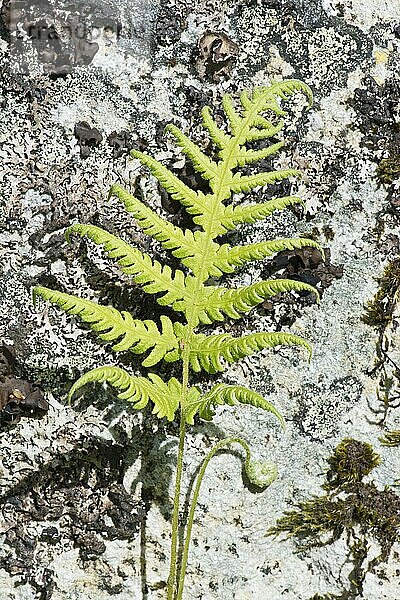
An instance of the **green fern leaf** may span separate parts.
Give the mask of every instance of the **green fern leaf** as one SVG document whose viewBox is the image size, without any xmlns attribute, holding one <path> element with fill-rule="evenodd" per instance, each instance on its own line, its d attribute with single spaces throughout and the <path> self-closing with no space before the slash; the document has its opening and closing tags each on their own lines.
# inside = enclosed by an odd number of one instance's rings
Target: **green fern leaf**
<svg viewBox="0 0 400 600">
<path fill-rule="evenodd" d="M 235 229 L 237 224 L 241 224 L 246 223 L 251 224 L 268 217 L 274 212 L 278 210 L 282 210 L 289 206 L 297 204 L 305 204 L 299 197 L 293 196 L 276 198 L 261 204 L 243 205 L 234 206 L 230 205 L 225 208 L 221 221 L 221 225 L 227 230 L 231 230 Z"/>
<path fill-rule="evenodd" d="M 118 398 L 132 403 L 135 409 L 144 409 L 150 400 L 155 406 L 152 412 L 160 418 L 167 417 L 168 421 L 173 421 L 177 409 L 179 405 L 182 394 L 182 386 L 178 380 L 171 378 L 166 384 L 161 378 L 154 374 L 150 373 L 148 378 L 131 376 L 128 372 L 121 368 L 110 365 L 105 366 L 94 369 L 86 373 L 78 379 L 72 387 L 68 396 L 68 400 L 71 401 L 75 393 L 81 388 L 89 383 L 97 382 L 101 383 L 106 382 L 119 392 Z"/>
<path fill-rule="evenodd" d="M 151 218 L 160 226 L 160 217 L 152 211 L 118 184 L 114 184 L 111 188 L 109 193 L 109 197 L 114 196 L 118 197 L 123 203 L 128 211 L 133 213 L 138 220 L 138 225 L 142 221 Z M 205 195 L 201 192 L 185 195 L 185 187 L 183 183 L 178 197 L 171 194 L 176 199 L 180 199 L 181 204 L 185 207 L 187 212 L 193 216 L 193 221 L 197 224 L 197 219 L 206 220 L 210 218 L 212 214 L 212 206 L 210 206 Z M 172 176 L 172 183 L 175 183 L 177 178 L 169 170 L 164 167 L 165 171 Z M 179 233 L 175 229 L 178 243 L 181 242 L 183 231 Z M 150 220 L 147 225 L 151 228 L 153 224 Z M 157 177 L 158 171 L 152 173 Z M 155 161 L 161 168 L 163 165 Z M 161 172 L 166 176 L 164 170 Z M 147 158 L 147 155 L 142 156 Z M 143 164 L 146 164 L 143 159 Z"/>
<path fill-rule="evenodd" d="M 184 410 L 186 419 L 188 423 L 193 423 L 193 418 L 197 411 L 202 419 L 211 421 L 215 414 L 214 406 L 218 405 L 225 405 L 234 406 L 238 404 L 245 404 L 262 409 L 275 415 L 285 429 L 285 425 L 283 417 L 273 404 L 269 402 L 256 392 L 241 386 L 221 383 L 214 386 L 210 391 L 200 398 L 187 403 Z"/>
<path fill-rule="evenodd" d="M 317 242 L 303 238 L 281 239 L 234 247 L 218 243 L 217 238 L 240 223 L 251 223 L 266 218 L 273 212 L 302 201 L 294 196 L 274 199 L 262 204 L 246 206 L 231 206 L 232 196 L 300 174 L 295 168 L 250 174 L 240 172 L 240 168 L 271 156 L 281 149 L 284 141 L 279 141 L 257 150 L 248 147 L 249 142 L 271 138 L 282 129 L 283 121 L 275 119 L 286 114 L 279 104 L 297 91 L 303 91 L 311 102 L 312 94 L 309 87 L 295 79 L 241 93 L 240 107 L 235 107 L 231 97 L 227 95 L 222 99 L 229 133 L 214 120 L 208 107 L 202 110 L 203 124 L 217 148 L 217 158 L 212 160 L 187 136 L 174 125 L 169 125 L 168 130 L 199 173 L 208 181 L 211 192 L 206 194 L 191 189 L 161 163 L 145 153 L 133 150 L 131 155 L 145 165 L 168 193 L 182 204 L 200 229 L 194 231 L 181 229 L 159 215 L 148 206 L 116 184 L 109 193 L 119 198 L 144 232 L 159 242 L 176 257 L 191 274 L 179 269 L 174 272 L 124 241 L 95 226 L 78 224 L 71 227 L 66 233 L 85 236 L 103 247 L 110 258 L 116 259 L 123 272 L 130 275 L 148 293 L 159 294 L 158 303 L 184 313 L 187 324 L 173 323 L 165 316 L 161 317 L 161 328 L 150 320 L 142 321 L 134 319 L 129 313 L 40 287 L 35 290 L 36 294 L 56 304 L 71 314 L 80 316 L 103 340 L 112 342 L 115 351 L 130 350 L 136 354 L 148 353 L 142 364 L 149 367 L 162 359 L 172 362 L 189 356 L 192 368 L 197 371 L 203 368 L 211 372 L 223 370 L 222 362 L 231 363 L 256 351 L 282 344 L 305 346 L 310 351 L 309 342 L 289 333 L 254 333 L 238 339 L 226 334 L 208 336 L 193 333 L 198 324 L 221 320 L 226 316 L 237 318 L 266 298 L 284 291 L 316 291 L 309 285 L 289 280 L 275 280 L 257 283 L 245 288 L 235 289 L 206 285 L 207 279 L 231 272 L 247 262 L 266 258 L 278 252 L 308 246 L 322 250 Z"/>
<path fill-rule="evenodd" d="M 211 209 L 206 200 L 206 196 L 201 192 L 196 192 L 192 190 L 160 162 L 148 155 L 132 149 L 131 154 L 133 158 L 137 158 L 144 165 L 148 167 L 151 172 L 158 180 L 167 192 L 176 200 L 186 207 L 188 213 L 196 215 L 211 214 Z"/>
<path fill-rule="evenodd" d="M 120 312 L 112 307 L 102 306 L 94 302 L 42 287 L 35 287 L 33 291 L 34 299 L 38 296 L 57 305 L 69 314 L 78 316 L 96 332 L 102 340 L 112 342 L 120 340 L 111 347 L 115 351 L 124 351 L 129 350 L 136 354 L 141 354 L 152 349 L 150 354 L 143 362 L 143 366 L 152 366 L 163 358 L 167 361 L 178 360 L 178 341 L 175 335 L 171 321 L 165 316 L 161 316 L 162 331 L 160 332 L 156 324 L 150 320 L 143 321 L 135 319 L 126 311 Z"/>
<path fill-rule="evenodd" d="M 66 234 L 68 242 L 72 234 L 87 237 L 95 243 L 102 246 L 110 258 L 116 259 L 123 272 L 133 276 L 135 282 L 141 285 L 144 291 L 150 294 L 163 293 L 156 301 L 161 305 L 169 305 L 173 307 L 176 302 L 186 297 L 185 274 L 177 269 L 173 275 L 171 269 L 168 265 L 163 266 L 157 261 L 119 238 L 96 226 L 83 224 L 75 224 L 67 229 Z"/>
<path fill-rule="evenodd" d="M 198 261 L 198 257 L 202 252 L 205 246 L 206 234 L 200 231 L 193 232 L 189 230 L 183 230 L 160 217 L 153 211 L 118 185 L 116 185 L 111 188 L 110 194 L 118 197 L 124 204 L 128 212 L 132 213 L 144 231 L 158 241 L 176 257 L 196 275 L 201 271 L 204 271 L 204 275 L 203 280 L 207 279 L 209 274 L 213 272 L 212 266 L 216 256 L 219 251 L 219 244 L 209 240 L 209 252 L 202 263 Z"/>
<path fill-rule="evenodd" d="M 246 335 L 240 338 L 236 338 L 228 334 L 220 334 L 208 336 L 204 334 L 195 334 L 191 337 L 189 361 L 192 368 L 195 372 L 199 372 L 203 369 L 209 373 L 223 372 L 226 368 L 222 361 L 224 360 L 228 363 L 233 363 L 243 358 L 266 348 L 272 348 L 283 345 L 290 346 L 294 345 L 304 347 L 308 352 L 311 358 L 312 349 L 309 342 L 297 335 L 285 332 L 275 332 L 271 333 L 263 332 L 259 332 Z M 179 323 L 175 323 L 173 328 L 178 339 L 185 339 L 186 331 L 185 326 Z"/>
<path fill-rule="evenodd" d="M 200 150 L 198 146 L 194 143 L 182 132 L 174 125 L 171 124 L 166 126 L 166 131 L 172 134 L 176 140 L 178 145 L 181 147 L 186 156 L 188 156 L 193 164 L 196 170 L 201 173 L 204 179 L 209 180 L 216 177 L 218 170 L 218 166 L 206 155 Z"/>
<path fill-rule="evenodd" d="M 229 123 L 231 133 L 234 137 L 239 132 L 242 120 L 239 113 L 235 109 L 232 100 L 231 96 L 229 94 L 225 94 L 222 100 L 223 107 Z"/>
<path fill-rule="evenodd" d="M 235 319 L 241 318 L 242 314 L 249 311 L 255 306 L 269 298 L 284 292 L 295 291 L 299 292 L 303 291 L 315 294 L 319 303 L 319 294 L 316 288 L 303 282 L 289 279 L 277 279 L 273 280 L 261 281 L 246 287 L 231 289 L 220 287 L 205 286 L 204 291 L 204 296 L 201 302 L 199 297 L 195 302 L 198 309 L 198 316 L 200 323 L 209 324 L 215 321 L 225 320 L 226 316 Z"/>
<path fill-rule="evenodd" d="M 228 147 L 231 139 L 222 129 L 220 129 L 211 116 L 211 112 L 209 107 L 205 106 L 202 110 L 202 117 L 204 126 L 208 131 L 212 140 L 219 148 L 223 150 Z"/>
<path fill-rule="evenodd" d="M 148 235 L 160 242 L 166 249 L 171 250 L 174 255 L 180 258 L 193 255 L 196 250 L 196 243 L 193 233 L 188 230 L 183 231 L 182 229 L 172 224 L 161 217 L 155 212 L 139 200 L 130 194 L 119 185 L 113 185 L 110 190 L 109 196 L 116 196 L 124 203 L 126 210 L 134 216 L 138 224 L 143 230 Z"/>
<path fill-rule="evenodd" d="M 231 247 L 227 244 L 220 247 L 217 252 L 214 260 L 209 260 L 209 272 L 213 275 L 217 275 L 223 273 L 230 273 L 247 262 L 266 258 L 284 250 L 292 250 L 305 247 L 315 247 L 323 254 L 323 249 L 316 241 L 305 238 L 286 238 L 246 245 L 242 245 Z"/>
<path fill-rule="evenodd" d="M 277 135 L 282 129 L 284 125 L 284 121 L 282 120 L 276 125 L 274 125 L 265 119 L 259 118 L 255 119 L 255 123 L 260 127 L 251 127 L 248 132 L 246 136 L 247 142 L 252 142 L 259 141 L 273 137 Z"/>
<path fill-rule="evenodd" d="M 300 91 L 304 93 L 308 99 L 309 107 L 311 107 L 313 102 L 313 93 L 309 86 L 300 80 L 293 79 L 291 80 L 286 80 L 278 82 L 274 82 L 269 88 L 261 87 L 255 87 L 253 91 L 253 98 L 256 99 L 260 97 L 264 97 L 266 102 L 265 106 L 269 108 L 270 97 L 274 101 L 276 96 L 278 96 L 284 100 L 287 100 L 294 92 Z"/>
<path fill-rule="evenodd" d="M 272 145 L 261 150 L 242 150 L 238 152 L 237 157 L 237 161 L 239 166 L 243 166 L 247 164 L 250 164 L 256 161 L 262 160 L 269 157 L 277 152 L 285 145 L 284 142 L 279 142 Z"/>
<path fill-rule="evenodd" d="M 224 109 L 230 125 L 232 137 L 225 133 L 213 120 L 208 107 L 203 108 L 203 123 L 215 144 L 220 148 L 219 156 L 221 160 L 217 163 L 211 160 L 184 134 L 174 125 L 168 127 L 185 154 L 192 160 L 195 169 L 200 172 L 209 183 L 213 193 L 207 195 L 191 190 L 162 164 L 146 154 L 133 150 L 132 155 L 147 166 L 163 187 L 177 200 L 182 203 L 197 225 L 201 226 L 206 235 L 197 237 L 194 244 L 187 231 L 182 239 L 183 232 L 173 240 L 180 246 L 172 246 L 169 240 L 163 239 L 159 221 L 157 221 L 156 232 L 164 246 L 173 250 L 174 255 L 182 259 L 183 264 L 197 274 L 202 271 L 205 275 L 202 281 L 211 276 L 218 276 L 218 271 L 212 268 L 212 255 L 219 254 L 218 246 L 213 240 L 226 231 L 224 218 L 226 208 L 222 203 L 231 198 L 232 193 L 246 192 L 256 187 L 279 181 L 292 176 L 297 176 L 301 173 L 294 169 L 289 169 L 249 175 L 244 175 L 239 172 L 234 173 L 235 168 L 269 156 L 280 149 L 283 141 L 258 151 L 245 148 L 245 144 L 253 140 L 274 135 L 281 129 L 283 123 L 273 124 L 260 113 L 271 110 L 277 114 L 284 114 L 276 102 L 276 96 L 285 99 L 297 90 L 302 91 L 311 99 L 311 90 L 304 84 L 295 80 L 273 84 L 270 88 L 256 88 L 250 99 L 247 93 L 242 94 L 241 99 L 244 110 L 242 116 L 236 111 L 229 96 L 225 96 L 223 100 Z M 197 268 L 199 260 L 208 260 L 206 267 Z M 189 252 L 197 257 L 191 261 Z M 225 215 L 229 219 L 231 208 Z M 149 230 L 150 235 L 154 237 L 153 230 Z M 121 198 L 121 190 L 117 193 Z"/>
<path fill-rule="evenodd" d="M 234 193 L 248 192 L 256 187 L 274 183 L 293 176 L 301 176 L 301 171 L 290 169 L 285 170 L 273 171 L 247 176 L 244 176 L 239 173 L 235 174 L 230 182 L 230 188 Z"/>
</svg>

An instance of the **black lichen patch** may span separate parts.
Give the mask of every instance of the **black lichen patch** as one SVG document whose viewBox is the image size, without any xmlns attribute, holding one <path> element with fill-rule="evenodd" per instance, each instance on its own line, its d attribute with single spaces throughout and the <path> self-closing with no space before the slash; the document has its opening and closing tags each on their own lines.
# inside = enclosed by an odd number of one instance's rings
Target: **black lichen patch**
<svg viewBox="0 0 400 600">
<path fill-rule="evenodd" d="M 356 112 L 357 117 L 354 124 L 364 134 L 362 143 L 369 151 L 372 160 L 377 163 L 377 170 L 376 174 L 379 182 L 386 187 L 388 196 L 389 204 L 378 217 L 378 224 L 383 220 L 385 213 L 389 213 L 398 223 L 398 211 L 394 210 L 398 207 L 400 200 L 397 187 L 393 185 L 400 176 L 400 157 L 398 148 L 400 144 L 400 125 L 398 117 L 398 100 L 400 92 L 400 85 L 397 78 L 388 79 L 383 85 L 379 85 L 370 77 L 366 77 L 363 82 L 364 89 L 359 88 L 355 90 L 354 97 L 348 102 Z M 381 222 L 381 228 L 385 225 Z"/>
<path fill-rule="evenodd" d="M 37 382 L 32 382 L 17 376 L 15 374 L 18 369 L 13 349 L 3 345 L 0 349 L 0 425 L 7 424 L 16 424 L 22 416 L 31 417 L 41 417 L 46 413 L 49 407 Z"/>
<path fill-rule="evenodd" d="M 101 143 L 102 139 L 102 135 L 98 129 L 90 126 L 87 122 L 80 122 L 75 125 L 74 130 L 74 134 L 78 141 L 80 149 L 80 154 L 82 158 L 87 158 L 90 154 L 93 148 L 97 146 Z"/>
<path fill-rule="evenodd" d="M 378 85 L 372 77 L 368 76 L 362 81 L 364 88 L 357 88 L 354 92 L 353 98 L 349 100 L 349 104 L 356 112 L 356 119 L 354 125 L 356 125 L 364 135 L 363 145 L 377 153 L 381 153 L 390 148 L 395 148 L 400 141 L 400 127 L 396 120 L 396 112 L 399 94 L 400 86 L 399 82 L 394 79 L 389 79 L 382 85 Z"/>
<path fill-rule="evenodd" d="M 179 43 L 182 32 L 187 28 L 187 17 L 191 10 L 187 3 L 183 0 L 162 0 L 155 24 L 155 42 L 157 46 L 166 49 L 170 48 L 171 52 L 170 56 L 175 57 L 181 49 Z"/>
<path fill-rule="evenodd" d="M 295 537 L 299 544 L 298 551 L 330 544 L 345 534 L 353 566 L 348 578 L 349 582 L 340 595 L 313 596 L 313 598 L 330 598 L 340 600 L 352 600 L 363 595 L 363 587 L 366 574 L 386 562 L 394 544 L 400 540 L 400 497 L 388 487 L 380 491 L 373 482 L 364 483 L 362 479 L 379 464 L 379 457 L 368 443 L 346 438 L 337 447 L 332 457 L 328 459 L 330 467 L 324 489 L 328 491 L 327 495 L 313 497 L 298 504 L 295 510 L 287 511 L 268 532 L 269 536 L 283 534 Z M 374 540 L 380 545 L 380 555 L 368 561 L 368 545 L 369 540 Z"/>
<path fill-rule="evenodd" d="M 54 588 L 53 573 L 47 564 L 43 564 L 43 552 L 37 552 L 44 545 L 52 549 L 46 553 L 50 564 L 51 558 L 74 547 L 78 548 L 82 561 L 97 559 L 105 552 L 107 540 L 132 539 L 137 535 L 144 517 L 143 504 L 128 494 L 122 484 L 126 449 L 119 445 L 92 440 L 91 444 L 80 444 L 81 447 L 64 456 L 58 457 L 12 488 L 0 499 L 7 524 L 5 536 L 5 550 L 0 561 L 0 565 L 20 583 L 29 583 L 36 591 L 40 600 L 50 600 Z M 29 533 L 34 523 L 35 535 Z M 47 576 L 43 578 L 43 570 L 47 571 Z"/>
<path fill-rule="evenodd" d="M 201 79 L 209 79 L 217 84 L 221 79 L 229 77 L 233 66 L 235 64 L 239 50 L 238 45 L 223 32 L 216 32 L 206 31 L 199 40 L 198 57 L 196 63 L 196 67 Z"/>
</svg>

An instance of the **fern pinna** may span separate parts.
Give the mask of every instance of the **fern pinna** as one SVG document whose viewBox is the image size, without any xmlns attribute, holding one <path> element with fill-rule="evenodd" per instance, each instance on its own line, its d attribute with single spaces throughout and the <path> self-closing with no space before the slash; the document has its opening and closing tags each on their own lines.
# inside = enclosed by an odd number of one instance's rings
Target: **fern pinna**
<svg viewBox="0 0 400 600">
<path fill-rule="evenodd" d="M 162 360 L 169 362 L 182 361 L 182 381 L 172 378 L 166 382 L 153 372 L 147 377 L 132 375 L 120 367 L 108 365 L 89 371 L 73 385 L 69 397 L 88 382 L 108 382 L 118 393 L 119 397 L 132 403 L 135 408 L 142 409 L 150 402 L 155 413 L 172 421 L 178 413 L 180 432 L 172 529 L 171 562 L 168 584 L 168 600 L 181 599 L 193 514 L 189 515 L 185 545 L 179 577 L 177 573 L 178 526 L 185 429 L 187 424 L 193 424 L 196 413 L 203 419 L 211 419 L 216 405 L 244 403 L 272 412 L 283 423 L 282 417 L 273 405 L 256 392 L 240 386 L 219 383 L 203 394 L 199 386 L 189 386 L 189 370 L 216 373 L 244 357 L 263 349 L 283 345 L 301 346 L 311 353 L 309 342 L 288 332 L 259 332 L 237 337 L 227 334 L 209 334 L 207 327 L 226 318 L 238 319 L 264 300 L 282 292 L 299 291 L 318 292 L 309 284 L 289 279 L 272 279 L 237 288 L 227 288 L 214 282 L 223 275 L 231 273 L 249 262 L 264 259 L 282 251 L 310 246 L 321 248 L 315 241 L 301 237 L 270 240 L 246 245 L 231 245 L 217 240 L 241 224 L 252 224 L 301 201 L 297 196 L 278 197 L 262 203 L 232 204 L 232 194 L 243 194 L 255 188 L 301 175 L 297 169 L 284 169 L 244 175 L 240 168 L 271 156 L 284 145 L 282 141 L 267 144 L 261 149 L 252 148 L 251 143 L 274 138 L 283 127 L 281 102 L 297 91 L 304 92 L 311 105 L 312 93 L 308 86 L 298 80 L 289 80 L 266 87 L 257 87 L 250 93 L 244 91 L 240 97 L 240 108 L 236 107 L 228 94 L 223 97 L 223 107 L 227 121 L 226 129 L 215 121 L 208 106 L 202 110 L 203 124 L 215 146 L 215 159 L 208 156 L 176 126 L 168 125 L 167 130 L 210 187 L 209 193 L 193 190 L 162 164 L 147 154 L 134 150 L 131 155 L 144 165 L 174 199 L 180 202 L 191 216 L 195 226 L 191 229 L 182 229 L 163 218 L 149 206 L 118 185 L 111 187 L 110 194 L 120 200 L 142 230 L 178 258 L 183 266 L 175 271 L 117 237 L 94 225 L 74 224 L 65 232 L 68 240 L 74 235 L 84 237 L 103 247 L 108 256 L 148 294 L 156 294 L 158 304 L 172 308 L 180 317 L 174 322 L 167 316 L 162 316 L 159 322 L 135 319 L 130 313 L 43 287 L 35 287 L 34 294 L 54 303 L 69 313 L 78 316 L 117 352 L 126 351 L 145 355 L 143 366 L 152 367 Z M 246 451 L 246 470 L 251 480 L 260 486 L 270 483 L 276 474 L 274 467 L 251 463 L 248 445 L 238 437 L 217 443 L 239 442 Z M 213 449 L 205 461 L 205 465 L 217 450 Z"/>
</svg>

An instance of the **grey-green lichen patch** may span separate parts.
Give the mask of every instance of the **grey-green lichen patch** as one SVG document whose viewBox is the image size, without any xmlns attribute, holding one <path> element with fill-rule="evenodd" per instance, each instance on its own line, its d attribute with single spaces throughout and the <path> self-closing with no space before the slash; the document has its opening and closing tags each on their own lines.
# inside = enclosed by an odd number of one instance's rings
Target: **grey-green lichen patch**
<svg viewBox="0 0 400 600">
<path fill-rule="evenodd" d="M 149 243 L 114 201 L 106 202 L 108 189 L 114 181 L 122 184 L 177 221 L 183 216 L 137 162 L 127 159 L 129 145 L 150 152 L 198 186 L 180 153 L 163 134 L 165 122 L 173 120 L 208 146 L 197 117 L 203 104 L 218 106 L 222 94 L 288 77 L 299 77 L 313 87 L 316 102 L 306 114 L 301 97 L 291 105 L 286 149 L 273 165 L 300 168 L 306 173 L 301 181 L 259 190 L 250 200 L 298 192 L 307 203 L 303 215 L 291 210 L 265 225 L 243 228 L 237 241 L 312 232 L 330 252 L 330 264 L 339 269 L 326 288 L 320 269 L 300 269 L 294 275 L 321 276 L 322 305 L 293 295 L 250 315 L 241 323 L 228 324 L 231 333 L 280 327 L 305 336 L 315 344 L 310 365 L 300 351 L 276 351 L 249 358 L 225 373 L 226 380 L 251 385 L 280 407 L 288 424 L 284 435 L 268 416 L 251 411 L 219 411 L 214 427 L 203 425 L 189 434 L 186 485 L 211 441 L 224 434 L 242 435 L 251 441 L 256 461 L 273 460 L 279 467 L 279 479 L 260 495 L 243 487 L 239 456 L 224 453 L 213 461 L 200 498 L 188 575 L 188 597 L 243 600 L 275 599 L 302 600 L 341 592 L 341 580 L 350 574 L 345 541 L 297 556 L 292 543 L 269 539 L 264 534 L 289 507 L 321 492 L 327 457 L 344 437 L 375 444 L 382 432 L 371 409 L 379 406 L 380 374 L 374 370 L 378 332 L 362 321 L 367 301 L 374 299 L 387 260 L 399 255 L 398 185 L 386 171 L 398 141 L 398 63 L 397 4 L 385 2 L 280 2 L 223 3 L 212 0 L 191 4 L 185 0 L 156 3 L 127 2 L 101 4 L 99 12 L 121 21 L 121 35 L 108 35 L 106 21 L 90 64 L 78 64 L 65 76 L 42 75 L 32 62 L 30 74 L 17 74 L 5 55 L 6 43 L 2 43 L 0 184 L 2 188 L 0 245 L 2 341 L 13 344 L 25 375 L 39 380 L 50 395 L 51 410 L 42 421 L 25 420 L 2 433 L 2 493 L 13 501 L 1 527 L 2 545 L 0 580 L 6 597 L 15 600 L 43 598 L 54 600 L 160 599 L 165 597 L 171 491 L 176 429 L 145 419 L 141 422 L 98 388 L 91 389 L 74 412 L 62 403 L 68 387 L 81 372 L 109 361 L 108 349 L 52 307 L 32 307 L 29 287 L 38 282 L 145 315 L 143 297 L 133 285 L 125 292 L 114 269 L 101 254 L 79 242 L 68 247 L 62 233 L 71 222 L 91 222 L 118 233 L 125 232 L 149 251 L 161 252 L 156 244 Z M 206 30 L 223 31 L 239 48 L 230 77 L 217 82 L 202 77 L 196 68 L 199 40 Z M 362 600 L 397 598 L 398 578 L 395 552 L 365 575 Z M 381 448 L 382 463 L 372 473 L 379 491 L 399 478 L 398 448 Z M 102 139 L 83 159 L 74 126 L 83 121 L 100 133 Z M 385 332 L 389 359 L 398 362 L 398 315 L 397 311 Z M 259 264 L 235 275 L 235 284 L 269 273 L 270 265 Z M 387 429 L 400 429 L 399 409 L 388 409 Z M 53 516 L 57 506 L 68 506 L 70 493 L 79 501 L 67 515 Z M 109 137 L 114 134 L 128 140 L 117 157 Z M 112 534 L 113 518 L 127 527 Z M 371 546 L 370 557 L 379 556 L 379 548 Z"/>
</svg>

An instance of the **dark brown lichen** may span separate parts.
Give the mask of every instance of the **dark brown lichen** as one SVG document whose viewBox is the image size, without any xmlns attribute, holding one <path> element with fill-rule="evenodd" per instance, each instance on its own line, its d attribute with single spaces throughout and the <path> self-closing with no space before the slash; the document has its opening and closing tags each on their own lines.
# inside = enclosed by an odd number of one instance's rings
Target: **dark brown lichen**
<svg viewBox="0 0 400 600">
<path fill-rule="evenodd" d="M 35 418 L 43 416 L 48 410 L 49 406 L 37 382 L 32 382 L 16 375 L 14 371 L 18 370 L 15 356 L 12 348 L 3 345 L 0 349 L 0 424 L 17 424 L 22 416 Z"/>
<path fill-rule="evenodd" d="M 107 138 L 108 142 L 113 149 L 113 158 L 118 158 L 123 155 L 128 153 L 133 146 L 132 135 L 129 131 L 124 130 L 119 132 L 113 131 Z"/>
<path fill-rule="evenodd" d="M 102 140 L 102 135 L 98 129 L 94 127 L 90 127 L 88 123 L 83 121 L 76 124 L 74 128 L 74 134 L 78 141 L 80 149 L 80 154 L 82 158 L 87 158 L 90 154 L 93 148 L 100 144 Z"/>
<path fill-rule="evenodd" d="M 236 61 L 239 49 L 237 44 L 232 40 L 223 32 L 216 32 L 206 31 L 199 41 L 199 56 L 196 63 L 196 67 L 199 74 L 202 79 L 208 79 L 214 82 L 218 82 L 223 78 L 229 77 L 232 68 Z"/>
</svg>

